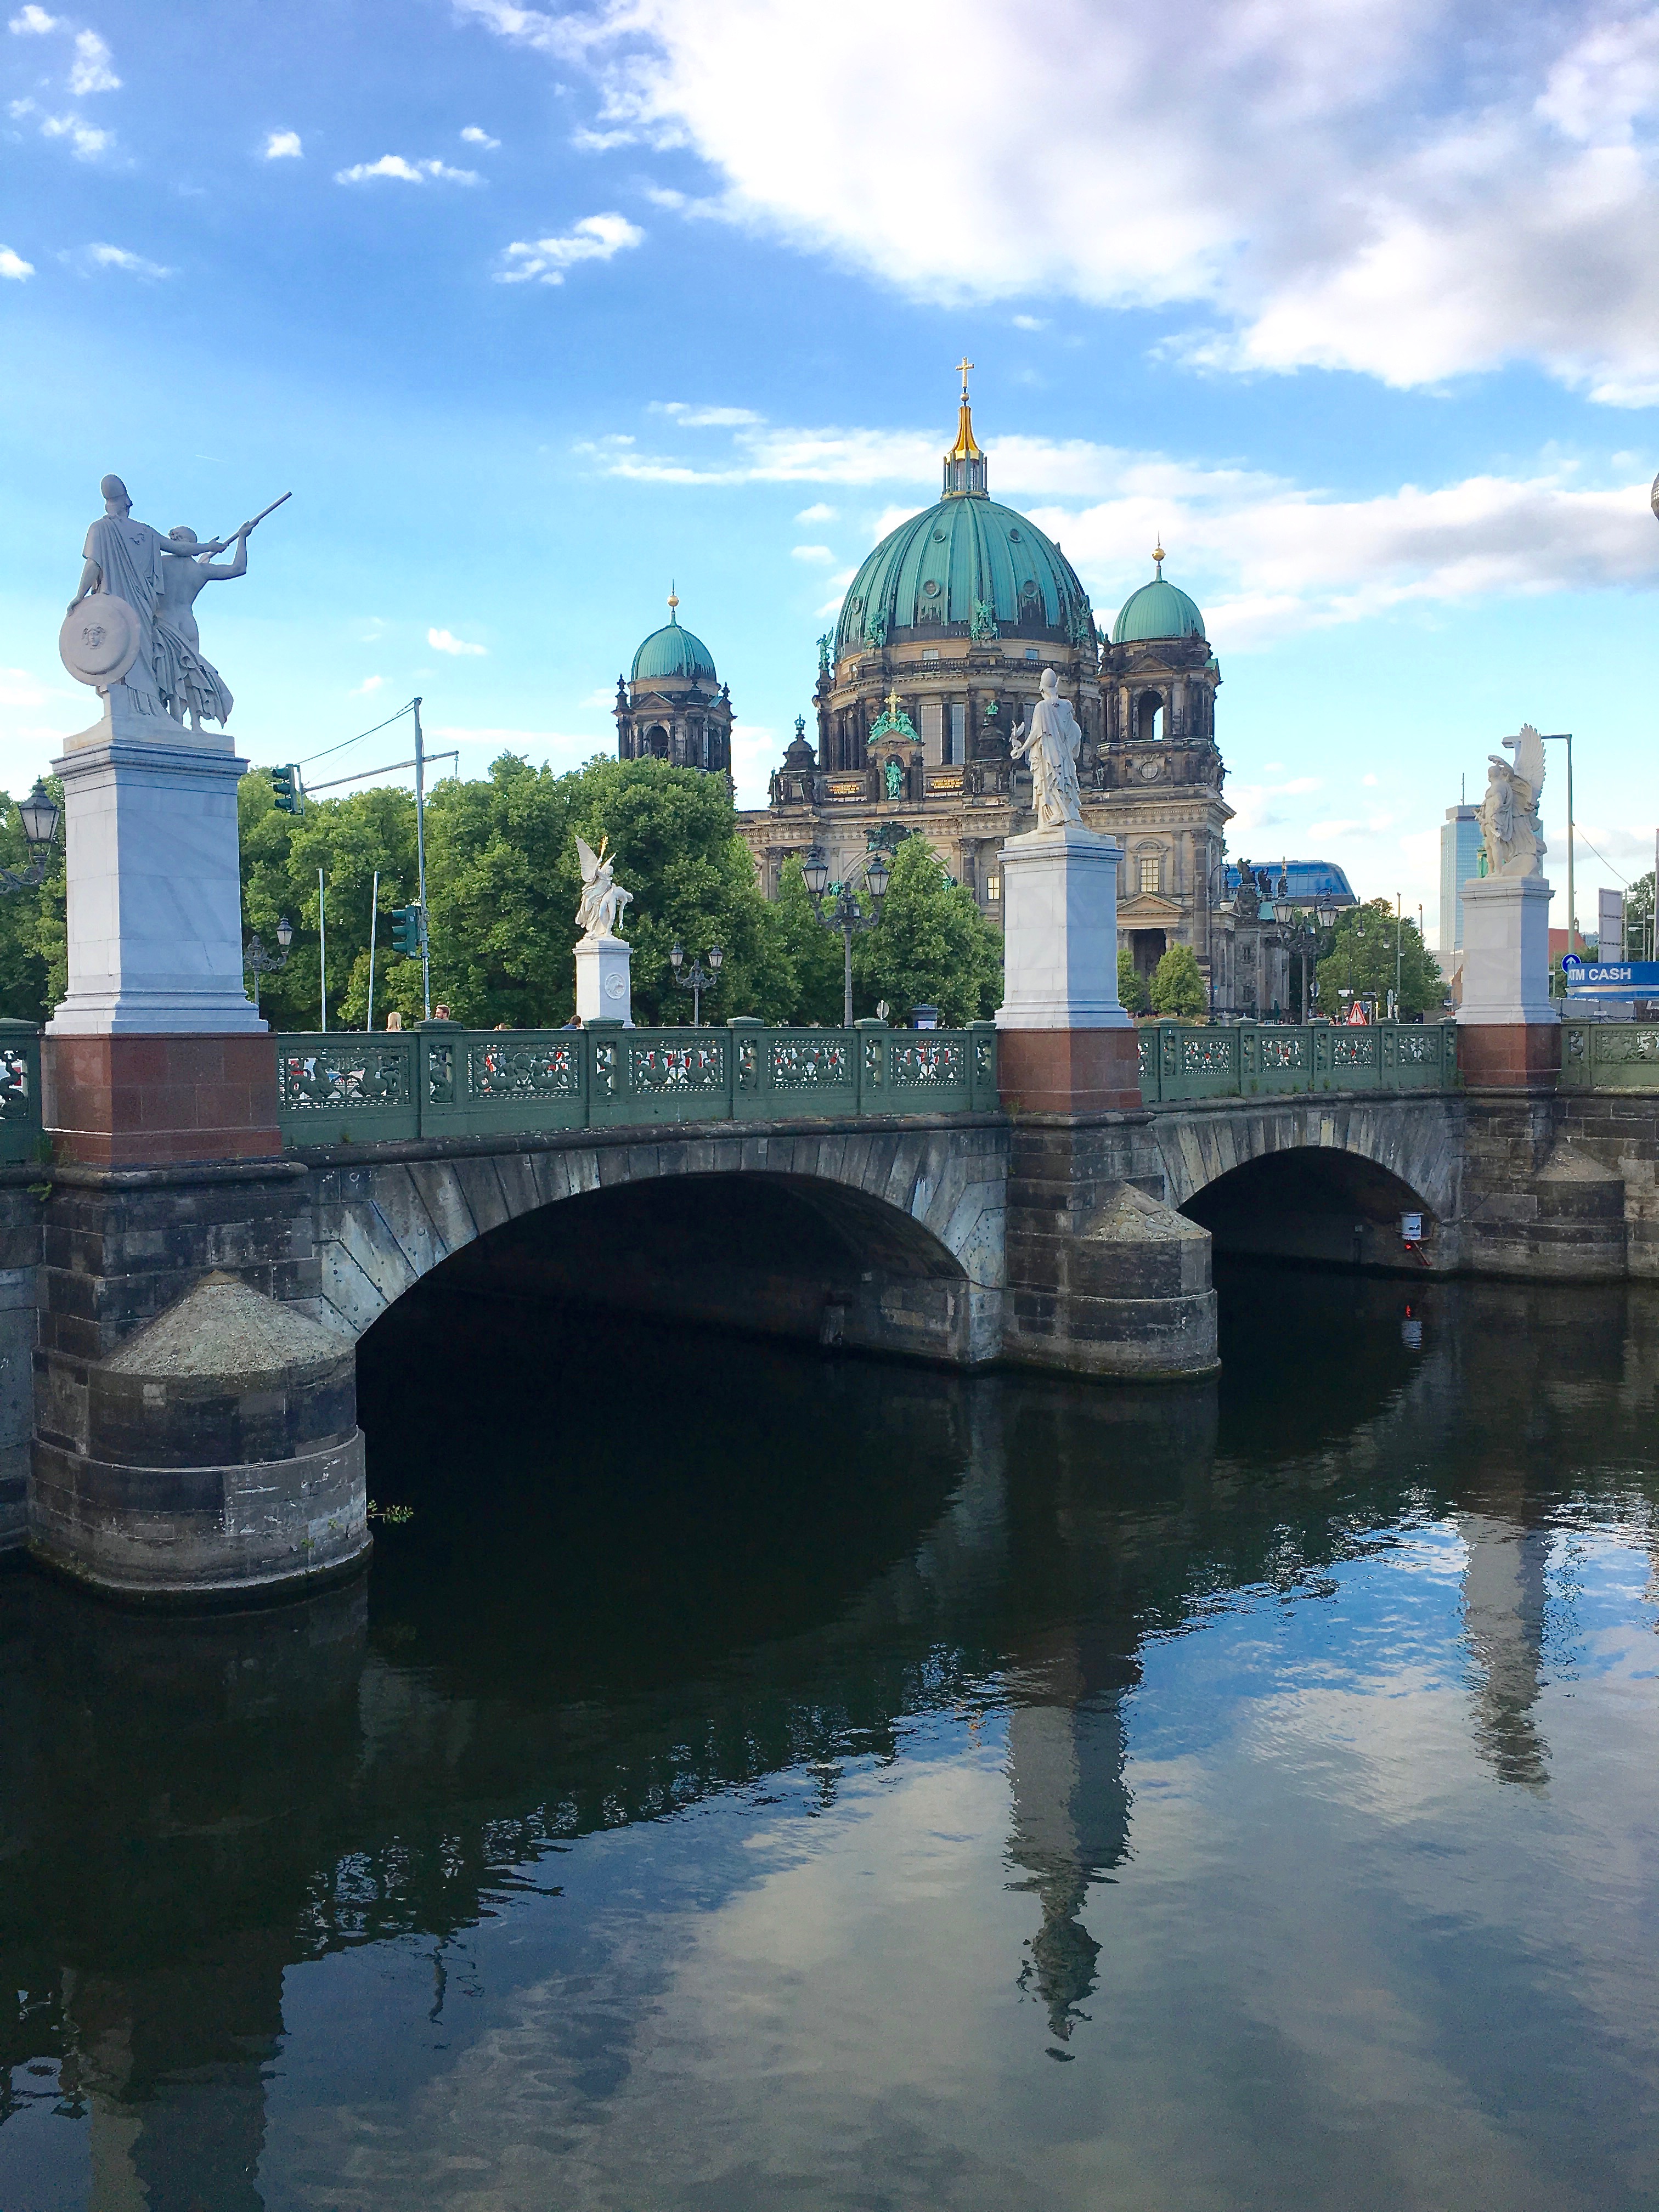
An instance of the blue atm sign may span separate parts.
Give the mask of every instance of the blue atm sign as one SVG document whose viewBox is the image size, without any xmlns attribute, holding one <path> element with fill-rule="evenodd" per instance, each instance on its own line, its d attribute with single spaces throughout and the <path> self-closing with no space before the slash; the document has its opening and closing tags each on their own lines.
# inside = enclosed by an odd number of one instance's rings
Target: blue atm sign
<svg viewBox="0 0 1659 2212">
<path fill-rule="evenodd" d="M 1587 962 L 1576 955 L 1567 955 L 1563 961 L 1564 977 L 1568 992 L 1597 992 L 1620 994 L 1659 994 L 1659 962 L 1613 963 Z"/>
</svg>

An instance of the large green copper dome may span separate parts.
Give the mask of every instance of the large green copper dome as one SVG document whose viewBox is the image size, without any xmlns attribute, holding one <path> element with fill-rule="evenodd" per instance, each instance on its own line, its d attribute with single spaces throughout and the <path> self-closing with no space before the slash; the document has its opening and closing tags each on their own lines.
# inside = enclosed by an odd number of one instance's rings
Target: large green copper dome
<svg viewBox="0 0 1659 2212">
<path fill-rule="evenodd" d="M 1091 635 L 1087 592 L 1056 544 L 1019 514 L 978 495 L 950 495 L 891 532 L 863 562 L 843 602 L 836 636 L 836 659 L 894 641 L 897 632 L 914 632 L 908 642 L 948 635 L 953 626 L 975 636 L 1058 635 L 1074 644 L 1087 644 Z"/>
<path fill-rule="evenodd" d="M 1161 576 L 1161 556 L 1156 579 L 1138 588 L 1126 601 L 1114 624 L 1111 641 L 1115 645 L 1205 635 L 1203 614 L 1190 597 Z"/>
<path fill-rule="evenodd" d="M 653 633 L 640 646 L 632 663 L 631 681 L 704 679 L 716 681 L 716 670 L 710 653 L 700 639 L 671 618 L 671 623 Z"/>
</svg>

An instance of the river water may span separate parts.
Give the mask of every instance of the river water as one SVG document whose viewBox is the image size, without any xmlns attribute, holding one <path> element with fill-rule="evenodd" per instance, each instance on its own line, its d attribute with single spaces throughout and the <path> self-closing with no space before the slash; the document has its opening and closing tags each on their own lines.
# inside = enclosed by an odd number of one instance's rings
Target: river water
<svg viewBox="0 0 1659 2212">
<path fill-rule="evenodd" d="M 0 1919 L 8 2090 L 0 2118 L 3 2212 L 548 2212 L 548 2208 L 974 2208 L 975 2212 L 1231 2212 L 1239 2207 L 1595 2212 L 1659 2203 L 1659 1641 L 1656 1638 L 1659 1305 L 1649 1293 L 1352 1279 L 1257 1267 L 1225 1274 L 1220 1386 L 1121 1391 L 1003 1374 L 975 1380 L 663 1330 L 411 1300 L 364 1348 L 373 1492 L 413 1507 L 358 1584 L 295 1608 L 196 1623 L 133 1618 L 17 1569 L 1 1575 Z"/>
</svg>

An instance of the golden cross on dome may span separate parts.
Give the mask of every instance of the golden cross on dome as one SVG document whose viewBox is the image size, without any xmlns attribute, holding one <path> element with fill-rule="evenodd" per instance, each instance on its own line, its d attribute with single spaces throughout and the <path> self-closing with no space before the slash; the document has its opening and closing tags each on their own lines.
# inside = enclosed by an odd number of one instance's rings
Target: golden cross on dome
<svg viewBox="0 0 1659 2212">
<path fill-rule="evenodd" d="M 975 365 L 973 362 L 965 358 L 957 365 L 962 378 L 962 398 L 965 403 L 969 397 L 967 380 L 968 374 Z"/>
</svg>

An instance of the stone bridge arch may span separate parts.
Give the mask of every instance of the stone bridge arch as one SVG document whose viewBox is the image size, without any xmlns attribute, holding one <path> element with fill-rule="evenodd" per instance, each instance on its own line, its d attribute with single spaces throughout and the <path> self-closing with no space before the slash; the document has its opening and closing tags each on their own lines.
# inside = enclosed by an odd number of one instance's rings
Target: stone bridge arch
<svg viewBox="0 0 1659 2212">
<path fill-rule="evenodd" d="M 1464 1146 L 1460 1100 L 1432 1095 L 1331 1099 L 1307 1097 L 1183 1105 L 1154 1112 L 1151 1128 L 1164 1173 L 1167 1203 L 1210 1228 L 1218 1248 L 1368 1264 L 1401 1264 L 1398 1214 L 1419 1211 L 1425 1217 L 1421 1260 L 1440 1271 L 1456 1265 Z"/>
<path fill-rule="evenodd" d="M 440 1268 L 447 1285 L 490 1295 L 581 1296 L 598 1304 L 975 1365 L 998 1357 L 1002 1346 L 1006 1131 L 959 1121 L 836 1133 L 819 1129 L 578 1133 L 513 1145 L 391 1146 L 362 1164 L 319 1164 L 313 1171 L 322 1304 L 356 1337 Z"/>
</svg>

